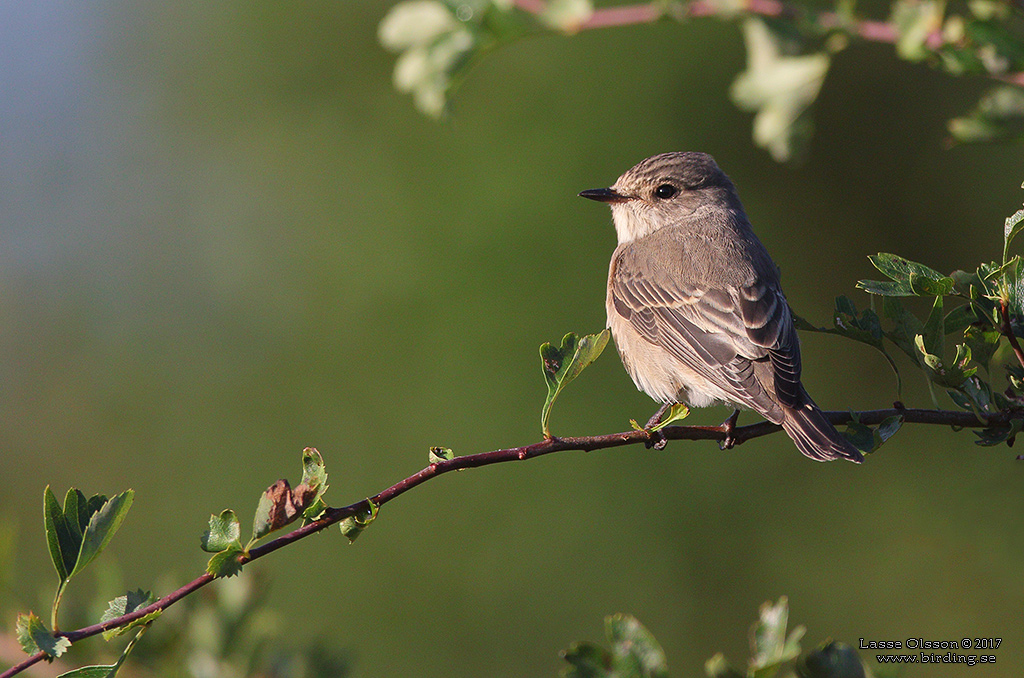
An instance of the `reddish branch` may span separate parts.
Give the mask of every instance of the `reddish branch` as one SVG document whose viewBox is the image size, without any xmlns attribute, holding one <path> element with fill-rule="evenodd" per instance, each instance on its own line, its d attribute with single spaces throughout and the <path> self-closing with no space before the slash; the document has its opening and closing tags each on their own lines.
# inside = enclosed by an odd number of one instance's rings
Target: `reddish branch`
<svg viewBox="0 0 1024 678">
<path fill-rule="evenodd" d="M 370 503 L 380 506 L 434 477 L 452 471 L 514 461 L 521 461 L 560 451 L 589 451 L 648 443 L 651 437 L 644 431 L 631 431 L 596 436 L 551 438 L 530 445 L 461 456 L 431 464 L 370 498 L 344 507 L 328 509 L 320 519 L 255 548 L 239 557 L 239 563 L 243 564 L 265 556 L 289 544 L 325 529 L 351 516 L 364 515 L 370 511 Z M 972 412 L 910 409 L 901 408 L 860 412 L 856 415 L 861 424 L 877 425 L 890 416 L 901 415 L 906 423 L 936 424 L 963 427 L 989 427 L 1007 425 L 1011 417 L 1010 413 L 998 413 L 981 422 Z M 123 616 L 77 630 L 57 632 L 72 643 L 130 623 L 148 615 L 165 609 L 214 580 L 212 575 L 205 574 L 150 605 Z M 668 440 L 724 440 L 726 433 L 719 426 L 668 426 L 661 431 Z M 781 427 L 764 421 L 736 428 L 732 432 L 736 444 L 779 431 Z M 9 678 L 45 659 L 46 655 L 40 652 L 0 674 L 0 678 Z M 834 424 L 849 423 L 854 416 L 849 412 L 825 412 L 827 418 Z M 1021 357 L 1019 345 L 1014 348 Z"/>
<path fill-rule="evenodd" d="M 652 23 L 666 15 L 677 18 L 718 16 L 727 14 L 720 3 L 713 0 L 692 0 L 676 7 L 660 2 L 644 3 L 596 9 L 584 20 L 574 27 L 574 31 Z M 888 22 L 865 20 L 850 20 L 835 12 L 825 11 L 816 13 L 776 0 L 746 0 L 742 12 L 765 17 L 807 17 L 823 29 L 834 29 L 843 28 L 850 34 L 870 42 L 893 44 L 898 40 L 899 35 L 894 25 Z M 523 11 L 537 15 L 545 11 L 548 3 L 544 0 L 512 0 L 513 5 Z M 993 79 L 1024 87 L 1024 73 L 992 74 Z M 945 39 L 940 29 L 927 35 L 926 45 L 933 50 L 941 47 Z"/>
</svg>

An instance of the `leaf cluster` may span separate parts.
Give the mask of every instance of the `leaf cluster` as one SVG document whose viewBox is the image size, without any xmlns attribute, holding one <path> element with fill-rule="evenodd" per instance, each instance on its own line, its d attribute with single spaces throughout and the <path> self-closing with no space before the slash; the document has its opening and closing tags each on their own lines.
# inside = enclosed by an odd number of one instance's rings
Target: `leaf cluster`
<svg viewBox="0 0 1024 678">
<path fill-rule="evenodd" d="M 669 0 L 644 6 L 634 19 L 619 19 L 618 23 L 649 23 L 659 19 L 688 21 L 699 3 L 698 13 L 742 22 L 748 65 L 732 84 L 731 97 L 737 106 L 754 114 L 753 139 L 780 162 L 802 157 L 813 131 L 811 111 L 834 55 L 853 41 L 870 39 L 894 43 L 896 56 L 909 61 L 922 62 L 953 75 L 981 75 L 1017 83 L 996 86 L 983 95 L 973 110 L 949 122 L 950 135 L 958 142 L 1024 139 L 1024 93 L 1019 76 L 1024 69 L 1024 15 L 1007 0 L 975 0 L 957 4 L 936 0 L 892 0 L 887 23 L 872 22 L 855 15 L 853 2 L 836 0 L 833 11 L 820 11 L 816 5 L 794 1 L 773 12 L 761 14 L 753 6 L 731 0 L 710 0 L 698 3 Z M 416 107 L 431 117 L 442 117 L 448 112 L 451 97 L 472 64 L 489 51 L 529 35 L 543 33 L 571 35 L 586 28 L 597 12 L 591 0 L 538 0 L 524 3 L 511 0 L 404 0 L 393 7 L 379 25 L 378 39 L 385 48 L 398 53 L 393 80 L 397 90 L 412 94 Z M 638 5 L 610 8 L 616 10 L 638 9 Z"/>
<path fill-rule="evenodd" d="M 305 524 L 315 521 L 329 508 L 322 497 L 328 488 L 326 467 L 321 454 L 314 448 L 305 448 L 302 453 L 302 479 L 296 487 L 292 488 L 286 479 L 280 479 L 267 488 L 260 497 L 254 516 L 251 537 L 244 546 L 241 541 L 241 524 L 236 512 L 231 509 L 225 509 L 218 515 L 211 515 L 207 529 L 201 537 L 201 549 L 213 554 L 207 565 L 207 573 L 215 577 L 230 577 L 238 574 L 249 558 L 249 551 L 261 538 L 292 523 L 301 517 Z M 342 532 L 349 536 L 343 521 Z M 376 514 L 375 507 L 372 511 L 375 518 Z"/>
<path fill-rule="evenodd" d="M 868 258 L 888 280 L 860 280 L 857 287 L 881 299 L 881 317 L 872 307 L 859 312 L 853 302 L 844 296 L 837 299 L 831 328 L 820 328 L 798 318 L 798 326 L 806 330 L 836 334 L 871 346 L 880 351 L 897 375 L 897 399 L 900 391 L 899 371 L 886 345 L 895 345 L 925 374 L 935 399 L 934 386 L 943 389 L 958 407 L 972 412 L 983 422 L 998 414 L 1009 414 L 1009 423 L 977 431 L 979 445 L 1012 444 L 1016 434 L 1024 427 L 1024 355 L 1017 342 L 1024 334 L 1024 269 L 1020 255 L 1010 256 L 1010 244 L 1024 227 L 1024 210 L 1019 210 L 1004 223 L 1004 244 L 1001 262 L 982 263 L 973 272 L 955 271 L 947 275 L 925 265 L 886 252 Z M 880 445 L 898 429 L 896 422 L 884 422 L 876 431 L 857 431 L 858 446 L 869 444 L 869 435 Z M 993 384 L 993 364 L 1001 350 L 1009 348 L 1017 359 L 1005 364 L 1006 389 Z M 927 317 L 918 317 L 900 299 L 915 296 L 931 302 Z"/>
<path fill-rule="evenodd" d="M 109 499 L 101 494 L 88 498 L 80 491 L 71 487 L 61 505 L 48 486 L 44 492 L 44 520 L 49 551 L 59 579 L 49 627 L 32 611 L 18 616 L 17 635 L 24 652 L 51 660 L 64 654 L 72 645 L 68 635 L 57 632 L 57 614 L 63 594 L 70 580 L 77 575 L 103 551 L 125 518 L 132 504 L 134 493 L 128 490 Z M 329 509 L 322 497 L 328 488 L 326 468 L 321 454 L 314 448 L 306 448 L 302 454 L 302 480 L 294 489 L 286 480 L 278 480 L 261 495 L 254 517 L 251 539 L 243 546 L 239 519 L 234 510 L 227 509 L 211 517 L 201 540 L 202 549 L 213 554 L 207 565 L 207 574 L 216 577 L 230 577 L 239 573 L 250 557 L 250 550 L 259 539 L 301 518 L 306 525 L 322 518 Z M 151 592 L 136 589 L 109 601 L 99 623 L 106 641 L 135 629 L 135 634 L 114 664 L 81 667 L 62 674 L 61 678 L 114 677 L 141 636 L 163 610 L 164 598 L 159 602 Z M 339 521 L 341 532 L 352 542 L 377 516 L 378 505 L 366 499 L 366 510 Z M 260 602 L 252 600 L 249 608 Z"/>
<path fill-rule="evenodd" d="M 32 611 L 18 615 L 16 626 L 17 636 L 22 649 L 29 654 L 43 653 L 48 660 L 61 656 L 71 647 L 71 640 L 58 633 L 58 611 L 65 591 L 71 579 L 83 571 L 108 545 L 132 506 L 134 491 L 127 490 L 109 499 L 100 494 L 88 498 L 77 488 L 69 488 L 61 505 L 48 485 L 44 491 L 44 523 L 48 549 L 59 580 L 52 607 L 50 628 Z M 159 614 L 159 610 L 116 630 L 105 632 L 104 637 L 108 639 L 134 629 L 139 629 L 115 664 L 83 667 L 62 674 L 60 678 L 86 678 L 114 676 L 149 623 Z M 151 594 L 137 590 L 111 601 L 100 622 L 108 621 L 117 609 L 124 614 L 146 606 L 153 602 Z"/>
<path fill-rule="evenodd" d="M 759 618 L 750 628 L 751 655 L 745 670 L 734 668 L 720 652 L 705 662 L 705 672 L 711 678 L 865 678 L 866 670 L 855 650 L 847 644 L 830 641 L 802 656 L 800 642 L 805 633 L 804 627 L 799 626 L 788 632 L 788 600 L 783 596 L 776 604 L 766 603 L 760 609 Z M 605 619 L 605 632 L 610 645 L 608 649 L 591 642 L 577 642 L 561 653 L 568 665 L 562 672 L 563 678 L 667 678 L 669 674 L 664 653 L 654 635 L 632 616 L 617 614 Z"/>
</svg>

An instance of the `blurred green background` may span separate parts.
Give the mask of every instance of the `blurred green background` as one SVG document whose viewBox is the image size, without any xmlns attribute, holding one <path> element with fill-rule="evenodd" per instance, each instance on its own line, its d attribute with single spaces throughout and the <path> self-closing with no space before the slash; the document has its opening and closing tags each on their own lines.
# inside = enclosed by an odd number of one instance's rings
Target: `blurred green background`
<svg viewBox="0 0 1024 678">
<path fill-rule="evenodd" d="M 738 25 L 707 20 L 526 39 L 481 60 L 458 93 L 453 117 L 441 125 L 420 115 L 390 84 L 394 58 L 375 42 L 387 2 L 225 3 L 6 3 L 0 11 L 0 384 L 0 520 L 16 533 L 16 555 L 0 601 L 7 630 L 20 610 L 46 611 L 53 580 L 39 516 L 44 485 L 112 494 L 133 486 L 136 506 L 103 559 L 118 562 L 130 587 L 156 588 L 168 573 L 182 583 L 204 569 L 198 539 L 210 514 L 231 506 L 248 525 L 261 490 L 281 476 L 298 482 L 300 450 L 315 445 L 327 460 L 334 505 L 358 500 L 423 467 L 431 444 L 464 454 L 537 441 L 544 390 L 537 345 L 604 326 L 604 280 L 615 237 L 607 209 L 574 197 L 580 189 L 605 186 L 643 157 L 669 150 L 710 151 L 736 183 L 756 229 L 780 266 L 790 303 L 799 314 L 824 325 L 839 293 L 867 304 L 854 282 L 874 274 L 865 256 L 888 250 L 948 271 L 999 257 L 1003 219 L 1021 205 L 1024 164 L 1019 146 L 944 148 L 946 118 L 962 113 L 990 82 L 950 77 L 896 60 L 889 47 L 854 45 L 836 57 L 816 108 L 817 133 L 806 165 L 781 167 L 750 142 L 750 117 L 728 103 L 728 86 L 745 62 Z M 605 614 L 632 612 L 662 641 L 674 676 L 695 676 L 717 650 L 744 662 L 747 630 L 761 601 L 789 595 L 792 621 L 809 627 L 805 648 L 824 640 L 1003 637 L 997 664 L 971 673 L 990 678 L 1024 673 L 1022 467 L 1011 450 L 978 448 L 970 432 L 910 425 L 864 465 L 810 463 L 780 434 L 721 453 L 714 444 L 674 442 L 661 452 L 634 448 L 559 455 L 444 476 L 394 501 L 353 547 L 335 532 L 296 544 L 257 564 L 270 585 L 270 602 L 297 637 L 315 636 L 352 657 L 356 676 L 555 676 L 559 650 L 580 638 L 600 639 Z M 840 338 L 804 335 L 805 386 L 826 409 L 888 407 L 895 397 L 894 378 L 878 354 Z M 621 431 L 654 410 L 609 351 L 560 397 L 551 420 L 556 435 Z M 901 358 L 908 406 L 931 406 L 923 380 Z M 962 676 L 962 666 L 907 669 L 905 676 Z M 693 422 L 718 424 L 727 410 L 695 412 Z M 90 590 L 87 576 L 65 603 Z"/>
</svg>

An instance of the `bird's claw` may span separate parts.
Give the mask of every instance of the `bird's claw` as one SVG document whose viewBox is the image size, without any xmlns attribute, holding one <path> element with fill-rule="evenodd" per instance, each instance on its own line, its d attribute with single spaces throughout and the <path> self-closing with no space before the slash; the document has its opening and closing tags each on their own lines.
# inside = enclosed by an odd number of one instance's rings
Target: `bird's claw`
<svg viewBox="0 0 1024 678">
<path fill-rule="evenodd" d="M 651 430 L 660 423 L 665 414 L 671 407 L 671 403 L 665 403 L 659 409 L 648 421 L 643 429 L 647 434 L 648 440 L 644 443 L 647 449 L 663 450 L 666 446 L 668 441 L 664 434 L 659 430 Z"/>
<path fill-rule="evenodd" d="M 736 410 L 717 428 L 725 434 L 724 438 L 720 443 L 720 449 L 725 450 L 732 449 L 738 441 L 734 435 L 736 424 L 740 411 Z"/>
<path fill-rule="evenodd" d="M 668 441 L 665 435 L 660 431 L 652 431 L 648 429 L 647 431 L 648 435 L 648 439 L 645 443 L 645 447 L 648 449 L 663 450 L 666 446 Z"/>
</svg>

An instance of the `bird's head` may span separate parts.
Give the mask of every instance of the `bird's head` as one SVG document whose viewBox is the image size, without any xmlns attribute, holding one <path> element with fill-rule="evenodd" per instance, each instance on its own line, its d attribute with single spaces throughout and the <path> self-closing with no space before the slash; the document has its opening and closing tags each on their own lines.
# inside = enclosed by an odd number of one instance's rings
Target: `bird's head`
<svg viewBox="0 0 1024 678">
<path fill-rule="evenodd" d="M 674 152 L 653 156 L 641 162 L 626 172 L 609 188 L 583 190 L 579 196 L 610 204 L 619 243 L 626 243 L 648 235 L 664 227 L 683 223 L 685 219 L 702 207 L 731 208 L 737 201 L 733 184 L 709 154 L 696 152 Z"/>
</svg>

